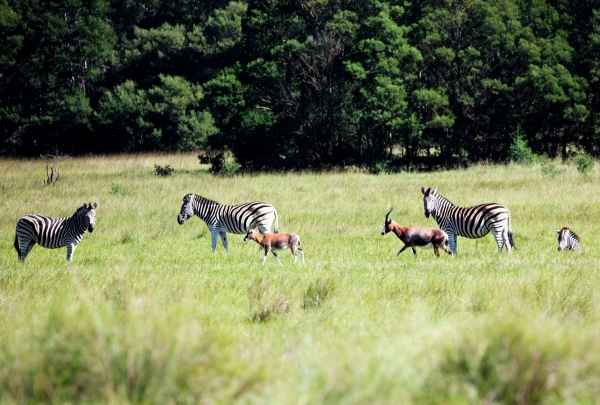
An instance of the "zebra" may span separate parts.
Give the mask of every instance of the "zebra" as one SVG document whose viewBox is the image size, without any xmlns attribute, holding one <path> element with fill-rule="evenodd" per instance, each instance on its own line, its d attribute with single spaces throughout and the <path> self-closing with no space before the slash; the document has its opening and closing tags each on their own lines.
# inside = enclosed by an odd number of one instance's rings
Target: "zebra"
<svg viewBox="0 0 600 405">
<path fill-rule="evenodd" d="M 568 227 L 564 227 L 560 230 L 556 229 L 558 236 L 558 251 L 572 250 L 576 250 L 581 251 L 580 237 L 569 229 Z"/>
<path fill-rule="evenodd" d="M 188 194 L 183 197 L 183 203 L 179 214 L 177 220 L 180 225 L 184 224 L 188 219 L 195 215 L 205 222 L 211 234 L 212 244 L 212 252 L 214 253 L 217 243 L 217 239 L 219 236 L 226 251 L 229 252 L 226 234 L 228 232 L 236 234 L 245 234 L 251 229 L 258 227 L 260 234 L 269 233 L 272 224 L 275 219 L 274 233 L 278 233 L 278 218 L 276 210 L 272 205 L 258 201 L 245 203 L 237 205 L 224 205 L 198 195 L 192 194 Z"/>
<path fill-rule="evenodd" d="M 505 206 L 495 203 L 489 203 L 468 207 L 457 207 L 437 192 L 437 188 L 433 189 L 422 187 L 421 191 L 424 196 L 424 211 L 427 218 L 432 215 L 441 229 L 447 232 L 451 250 L 455 255 L 457 248 L 457 237 L 461 236 L 473 239 L 480 238 L 486 235 L 491 231 L 496 241 L 499 253 L 505 245 L 509 254 L 512 247 L 516 249 L 510 224 L 510 212 Z"/>
<path fill-rule="evenodd" d="M 36 243 L 45 248 L 53 248 L 67 247 L 67 260 L 71 261 L 75 250 L 77 246 L 81 241 L 86 230 L 92 233 L 95 227 L 97 202 L 91 203 L 85 203 L 79 207 L 71 217 L 61 218 L 56 218 L 33 214 L 27 215 L 19 219 L 16 226 L 16 233 L 14 243 L 20 261 L 24 262 L 33 247 Z"/>
</svg>

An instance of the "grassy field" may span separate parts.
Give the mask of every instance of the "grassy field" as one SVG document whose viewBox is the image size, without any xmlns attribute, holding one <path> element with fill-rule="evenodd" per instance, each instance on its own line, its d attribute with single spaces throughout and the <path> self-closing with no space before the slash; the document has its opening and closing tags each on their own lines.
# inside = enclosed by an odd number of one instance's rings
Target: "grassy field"
<svg viewBox="0 0 600 405">
<path fill-rule="evenodd" d="M 193 154 L 99 157 L 54 161 L 63 177 L 53 186 L 44 186 L 45 161 L 0 159 L 0 404 L 476 404 L 600 404 L 600 252 L 595 238 L 600 222 L 600 169 L 583 176 L 570 166 L 562 176 L 543 176 L 539 166 L 478 166 L 459 171 L 370 175 L 362 173 L 282 174 L 230 177 L 212 177 Z M 458 256 L 435 259 L 432 250 L 420 250 L 416 260 L 410 250 L 395 258 L 401 244 L 393 234 L 381 237 L 385 213 L 394 205 L 393 219 L 401 224 L 437 227 L 434 220 L 424 218 L 421 186 L 432 187 L 459 206 L 495 201 L 510 207 L 517 252 L 499 255 L 491 235 L 479 240 L 458 239 Z M 185 193 L 194 193 L 229 204 L 263 199 L 278 208 L 280 231 L 300 234 L 307 264 L 293 263 L 290 251 L 280 253 L 283 267 L 270 257 L 264 266 L 255 242 L 243 243 L 243 235 L 229 235 L 230 253 L 226 254 L 220 241 L 213 255 L 207 226 L 196 216 L 180 227 L 176 220 Z M 98 202 L 96 231 L 85 236 L 68 264 L 65 251 L 35 247 L 23 265 L 12 245 L 17 219 L 30 212 L 60 217 L 70 216 L 83 202 Z M 569 226 L 582 237 L 583 253 L 558 253 L 555 228 Z M 172 177 L 155 176 L 154 164 L 175 168 Z"/>
</svg>

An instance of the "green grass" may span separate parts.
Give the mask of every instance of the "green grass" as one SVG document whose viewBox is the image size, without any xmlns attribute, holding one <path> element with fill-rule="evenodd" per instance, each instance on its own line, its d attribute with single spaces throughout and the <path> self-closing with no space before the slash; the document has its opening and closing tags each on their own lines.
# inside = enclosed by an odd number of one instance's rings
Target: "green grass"
<svg viewBox="0 0 600 405">
<path fill-rule="evenodd" d="M 99 157 L 55 161 L 62 177 L 55 186 L 44 186 L 45 161 L 0 159 L 0 403 L 177 404 L 217 403 L 224 404 L 594 404 L 600 402 L 600 294 L 599 290 L 600 258 L 595 237 L 600 219 L 599 169 L 582 176 L 572 165 L 561 176 L 544 176 L 540 166 L 477 166 L 462 171 L 370 175 L 362 173 L 276 174 L 230 177 L 211 177 L 193 154 Z M 416 261 L 408 251 L 395 258 L 401 244 L 394 235 L 381 236 L 385 213 L 394 205 L 393 219 L 402 224 L 436 227 L 435 220 L 424 218 L 421 186 L 432 187 L 459 206 L 496 201 L 510 207 L 517 252 L 499 255 L 491 235 L 479 240 L 458 239 L 458 256 L 435 259 L 432 250 L 420 250 Z M 206 224 L 194 217 L 181 227 L 176 220 L 184 194 L 192 192 L 227 204 L 263 199 L 278 208 L 280 231 L 300 234 L 307 264 L 294 264 L 290 251 L 279 254 L 284 266 L 269 257 L 264 267 L 255 242 L 243 243 L 243 235 L 229 235 L 230 254 L 219 243 L 213 255 Z M 98 202 L 96 231 L 85 236 L 68 264 L 65 251 L 35 247 L 23 265 L 13 247 L 15 223 L 27 213 L 69 217 L 83 202 Z M 558 253 L 555 229 L 568 226 L 582 237 L 583 253 Z M 155 165 L 173 167 L 172 176 L 155 176 Z"/>
</svg>

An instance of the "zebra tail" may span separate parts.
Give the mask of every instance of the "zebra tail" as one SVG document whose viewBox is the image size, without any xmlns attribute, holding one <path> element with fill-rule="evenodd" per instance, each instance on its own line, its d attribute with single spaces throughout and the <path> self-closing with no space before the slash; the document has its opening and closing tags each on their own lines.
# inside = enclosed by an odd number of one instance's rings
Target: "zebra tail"
<svg viewBox="0 0 600 405">
<path fill-rule="evenodd" d="M 277 234 L 278 234 L 278 218 L 277 211 L 274 211 L 275 217 L 275 222 L 274 233 Z"/>
<path fill-rule="evenodd" d="M 509 242 L 511 245 L 513 249 L 518 250 L 515 245 L 512 231 L 510 224 L 510 217 L 509 215 L 509 219 L 508 228 L 509 226 L 508 233 Z"/>
</svg>

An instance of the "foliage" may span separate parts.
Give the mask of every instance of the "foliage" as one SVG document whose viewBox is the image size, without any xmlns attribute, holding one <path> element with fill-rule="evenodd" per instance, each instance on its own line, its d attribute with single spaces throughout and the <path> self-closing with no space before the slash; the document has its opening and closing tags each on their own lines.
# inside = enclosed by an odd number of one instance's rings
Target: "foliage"
<svg viewBox="0 0 600 405">
<path fill-rule="evenodd" d="M 155 164 L 154 167 L 154 171 L 155 175 L 162 177 L 167 177 L 172 175 L 175 169 L 168 165 L 167 165 L 163 167 Z"/>
<path fill-rule="evenodd" d="M 237 163 L 235 158 L 232 153 L 228 152 L 224 152 L 220 153 L 208 154 L 199 155 L 200 163 L 203 164 L 207 164 L 207 163 L 211 165 L 209 170 L 212 174 L 219 175 L 228 176 L 232 176 L 238 173 L 241 169 L 241 165 Z"/>
<path fill-rule="evenodd" d="M 584 151 L 580 153 L 574 158 L 578 172 L 586 175 L 593 169 L 595 165 L 595 161 L 593 157 L 588 153 Z"/>
<path fill-rule="evenodd" d="M 113 195 L 117 195 L 126 196 L 131 194 L 125 187 L 119 184 L 115 183 L 113 183 L 109 192 L 109 194 Z"/>
<path fill-rule="evenodd" d="M 203 151 L 216 156 L 230 151 L 243 171 L 313 169 L 356 167 L 374 172 L 385 168 L 426 170 L 466 166 L 481 161 L 501 162 L 513 159 L 511 145 L 531 155 L 517 157 L 526 161 L 535 154 L 568 160 L 570 150 L 586 150 L 593 158 L 600 154 L 600 79 L 600 13 L 594 2 L 498 1 L 471 0 L 414 2 L 370 0 L 356 2 L 187 0 L 162 1 L 62 0 L 52 2 L 0 0 L 0 117 L 0 154 L 32 156 L 58 148 L 72 154 L 161 151 Z"/>
<path fill-rule="evenodd" d="M 508 150 L 508 161 L 516 163 L 530 165 L 534 163 L 538 160 L 536 155 L 531 149 L 524 138 L 524 134 L 518 129 L 513 136 L 513 141 L 511 145 Z"/>
<path fill-rule="evenodd" d="M 548 161 L 547 162 L 543 162 L 541 165 L 541 172 L 544 176 L 557 177 L 562 175 L 566 172 L 566 168 L 558 168 L 555 164 Z"/>
</svg>

